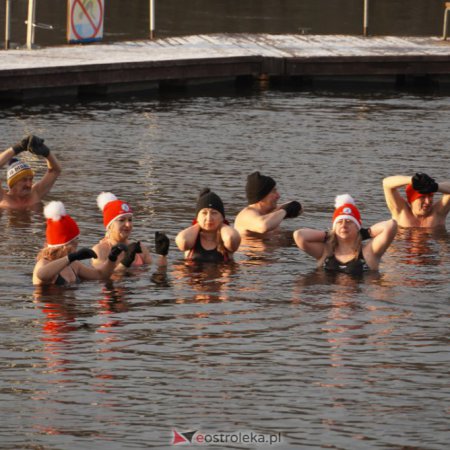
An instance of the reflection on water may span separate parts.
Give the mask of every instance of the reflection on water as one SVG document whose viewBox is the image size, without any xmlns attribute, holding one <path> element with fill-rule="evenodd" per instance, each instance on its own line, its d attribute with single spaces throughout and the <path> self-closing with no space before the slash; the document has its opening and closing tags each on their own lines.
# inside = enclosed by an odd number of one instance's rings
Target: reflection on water
<svg viewBox="0 0 450 450">
<path fill-rule="evenodd" d="M 430 94 L 308 91 L 205 92 L 199 97 L 144 98 L 77 104 L 18 106 L 0 112 L 0 129 L 4 148 L 30 129 L 43 135 L 65 168 L 48 199 L 66 201 L 81 229 L 81 246 L 90 246 L 104 236 L 102 217 L 94 200 L 100 191 L 112 191 L 128 200 L 135 210 L 134 235 L 152 248 L 154 230 L 164 230 L 172 239 L 168 268 L 135 268 L 109 282 L 82 283 L 67 289 L 31 286 L 31 274 L 37 252 L 46 237 L 42 208 L 30 212 L 4 211 L 0 212 L 2 377 L 2 445 L 6 448 L 160 448 L 170 445 L 173 429 L 218 432 L 246 430 L 282 434 L 282 448 L 445 448 L 448 440 L 448 359 L 449 237 L 447 230 L 402 229 L 384 257 L 379 272 L 356 277 L 328 274 L 316 269 L 316 261 L 298 250 L 292 241 L 292 232 L 299 227 L 330 228 L 335 193 L 350 192 L 359 203 L 365 226 L 389 217 L 380 182 L 384 176 L 425 170 L 439 180 L 448 179 L 450 130 L 448 98 Z M 306 211 L 301 217 L 283 222 L 281 229 L 267 238 L 246 237 L 232 264 L 199 266 L 186 263 L 172 240 L 192 219 L 192 205 L 200 188 L 207 185 L 220 192 L 231 220 L 245 204 L 245 177 L 255 169 L 273 176 L 283 200 L 299 199 Z M 46 168 L 35 162 L 38 178 Z"/>
</svg>

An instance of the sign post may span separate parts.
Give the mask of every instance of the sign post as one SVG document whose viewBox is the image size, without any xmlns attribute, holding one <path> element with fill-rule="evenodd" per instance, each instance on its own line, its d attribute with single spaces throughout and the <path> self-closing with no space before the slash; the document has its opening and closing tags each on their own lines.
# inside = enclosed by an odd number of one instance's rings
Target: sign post
<svg viewBox="0 0 450 450">
<path fill-rule="evenodd" d="M 150 0 L 149 9 L 149 21 L 150 35 L 150 39 L 154 39 L 155 25 L 155 9 L 154 0 Z"/>
<path fill-rule="evenodd" d="M 369 30 L 369 0 L 364 0 L 364 17 L 363 22 L 364 20 L 363 29 L 363 34 L 366 38 L 368 36 Z"/>
<path fill-rule="evenodd" d="M 10 45 L 10 19 L 11 13 L 10 15 L 11 7 L 11 0 L 6 0 L 5 24 L 5 49 L 9 49 Z"/>
<path fill-rule="evenodd" d="M 104 0 L 68 0 L 67 39 L 69 43 L 82 43 L 98 41 L 103 38 L 104 8 Z"/>
<path fill-rule="evenodd" d="M 36 5 L 35 0 L 29 0 L 28 3 L 28 8 L 27 29 L 27 48 L 31 50 L 34 42 L 35 28 L 34 30 L 35 16 L 35 9 Z"/>
</svg>

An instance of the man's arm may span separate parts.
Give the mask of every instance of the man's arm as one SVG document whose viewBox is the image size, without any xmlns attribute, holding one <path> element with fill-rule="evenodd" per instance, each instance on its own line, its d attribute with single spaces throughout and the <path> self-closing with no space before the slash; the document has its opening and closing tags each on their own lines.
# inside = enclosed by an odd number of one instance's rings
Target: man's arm
<svg viewBox="0 0 450 450">
<path fill-rule="evenodd" d="M 4 167 L 16 154 L 12 146 L 2 152 L 0 155 L 0 169 Z M 6 192 L 0 184 L 0 202 L 6 193 Z"/>
<path fill-rule="evenodd" d="M 399 175 L 395 175 L 383 179 L 383 187 L 386 203 L 394 219 L 398 218 L 402 211 L 406 210 L 409 206 L 406 200 L 402 197 L 398 191 L 398 188 L 405 186 L 411 183 L 411 177 L 407 176 Z"/>
<path fill-rule="evenodd" d="M 445 181 L 438 183 L 438 188 L 437 192 L 441 192 L 443 195 L 441 199 L 437 202 L 436 207 L 436 213 L 444 217 L 446 217 L 450 211 L 450 181 Z"/>
<path fill-rule="evenodd" d="M 47 164 L 47 171 L 43 178 L 38 182 L 33 185 L 32 191 L 37 194 L 40 201 L 48 193 L 61 173 L 62 169 L 57 159 L 53 153 L 49 153 L 46 158 Z"/>
<path fill-rule="evenodd" d="M 264 233 L 272 230 L 278 227 L 286 216 L 287 212 L 283 209 L 280 209 L 276 211 L 263 215 L 251 208 L 249 208 L 242 214 L 244 215 L 240 217 L 238 229 L 244 229 L 247 231 L 259 233 Z"/>
</svg>

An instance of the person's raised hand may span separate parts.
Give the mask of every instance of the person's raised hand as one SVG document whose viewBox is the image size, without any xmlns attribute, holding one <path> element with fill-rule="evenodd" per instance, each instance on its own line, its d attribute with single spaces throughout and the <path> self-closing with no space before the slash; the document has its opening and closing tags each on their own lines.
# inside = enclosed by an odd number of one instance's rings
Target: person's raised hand
<svg viewBox="0 0 450 450">
<path fill-rule="evenodd" d="M 121 265 L 122 264 L 126 267 L 130 267 L 131 265 L 134 261 L 136 254 L 141 253 L 142 253 L 142 249 L 141 247 L 140 240 L 129 245 L 124 257 L 121 261 Z"/>
<path fill-rule="evenodd" d="M 425 173 L 416 173 L 412 178 L 412 183 L 413 189 L 422 194 L 428 194 L 436 192 L 438 189 L 438 183 L 435 182 L 435 180 Z"/>
<path fill-rule="evenodd" d="M 15 154 L 16 155 L 22 152 L 27 150 L 28 146 L 28 141 L 29 143 L 30 136 L 28 136 L 24 138 L 19 142 L 12 147 L 13 150 Z"/>
<path fill-rule="evenodd" d="M 126 252 L 128 247 L 124 244 L 122 243 L 118 243 L 120 244 L 117 244 L 112 247 L 108 256 L 108 259 L 112 262 L 116 262 L 118 257 L 122 252 Z"/>
<path fill-rule="evenodd" d="M 83 247 L 83 248 L 71 253 L 68 255 L 69 263 L 71 263 L 76 260 L 82 260 L 94 258 L 97 258 L 97 255 L 93 249 L 87 248 Z"/>
<path fill-rule="evenodd" d="M 44 144 L 44 139 L 38 137 L 33 135 L 31 135 L 27 138 L 29 139 L 27 147 L 28 151 L 29 151 L 34 154 L 40 156 L 47 158 L 50 152 L 49 148 Z"/>
<path fill-rule="evenodd" d="M 361 228 L 359 231 L 362 240 L 372 239 L 371 238 L 371 232 L 370 228 Z"/>
<path fill-rule="evenodd" d="M 300 213 L 302 209 L 301 204 L 297 201 L 292 201 L 281 206 L 280 209 L 284 209 L 286 211 L 286 215 L 285 218 L 293 218 L 297 217 Z"/>
<path fill-rule="evenodd" d="M 170 245 L 170 241 L 166 234 L 158 231 L 156 232 L 155 233 L 155 252 L 160 255 L 165 256 L 168 254 L 169 249 Z"/>
</svg>

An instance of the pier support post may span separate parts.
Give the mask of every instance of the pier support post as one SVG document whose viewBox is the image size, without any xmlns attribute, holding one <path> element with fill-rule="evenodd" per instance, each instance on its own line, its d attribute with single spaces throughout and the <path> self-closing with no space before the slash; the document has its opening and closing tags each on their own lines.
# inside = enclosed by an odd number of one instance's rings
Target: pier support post
<svg viewBox="0 0 450 450">
<path fill-rule="evenodd" d="M 444 17 L 443 36 L 443 40 L 446 40 L 447 38 L 448 21 L 448 17 L 450 10 L 450 2 L 446 2 L 445 5 Z"/>
<path fill-rule="evenodd" d="M 369 33 L 369 0 L 364 0 L 364 8 L 363 27 L 363 33 L 364 37 L 367 37 Z"/>
<path fill-rule="evenodd" d="M 156 0 L 150 0 L 149 9 L 149 24 L 150 34 L 149 38 L 152 39 L 154 39 L 155 35 L 155 8 L 154 1 Z"/>
<path fill-rule="evenodd" d="M 34 29 L 35 19 L 35 7 L 36 5 L 35 0 L 29 0 L 28 3 L 28 8 L 27 29 L 27 48 L 31 50 L 34 42 L 35 27 Z"/>
<path fill-rule="evenodd" d="M 10 19 L 11 13 L 10 15 L 11 7 L 11 0 L 6 0 L 5 19 L 5 50 L 9 49 L 10 45 Z"/>
</svg>

